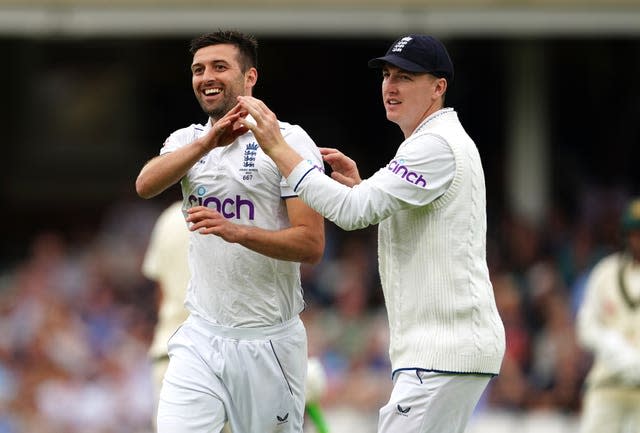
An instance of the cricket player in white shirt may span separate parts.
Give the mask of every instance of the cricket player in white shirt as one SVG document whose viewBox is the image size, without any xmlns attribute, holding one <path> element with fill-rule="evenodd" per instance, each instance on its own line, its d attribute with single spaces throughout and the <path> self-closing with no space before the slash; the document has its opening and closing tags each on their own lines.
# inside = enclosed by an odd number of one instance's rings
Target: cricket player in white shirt
<svg viewBox="0 0 640 433">
<path fill-rule="evenodd" d="M 581 418 L 581 433 L 640 433 L 640 197 L 628 204 L 623 214 L 621 226 L 626 248 L 601 259 L 591 272 L 587 282 L 584 300 L 578 312 L 577 325 L 578 336 L 582 344 L 594 354 L 594 363 L 587 379 Z"/>
<path fill-rule="evenodd" d="M 191 315 L 168 342 L 170 360 L 160 394 L 157 419 L 158 433 L 219 433 L 227 421 L 233 433 L 301 432 L 304 417 L 307 350 L 306 332 L 299 316 L 303 308 L 299 263 L 317 263 L 322 257 L 324 246 L 323 218 L 300 200 L 273 163 L 260 149 L 254 136 L 245 126 L 238 124 L 239 115 L 231 111 L 239 95 L 250 95 L 257 80 L 257 43 L 253 38 L 238 32 L 219 31 L 195 38 L 192 42 L 192 86 L 197 99 L 209 118 L 208 123 L 181 128 L 169 136 L 157 157 L 143 167 L 136 182 L 137 193 L 144 198 L 152 198 L 180 180 L 183 194 L 183 210 L 191 231 L 188 260 L 191 276 L 185 304 Z M 285 140 L 314 165 L 322 166 L 321 154 L 311 139 L 300 127 L 281 122 L 278 127 Z"/>
<path fill-rule="evenodd" d="M 354 162 L 336 149 L 321 149 L 325 160 L 333 168 L 332 179 L 317 169 L 282 138 L 276 117 L 263 102 L 251 97 L 238 97 L 239 105 L 232 111 L 251 116 L 255 123 L 240 119 L 240 123 L 252 130 L 263 150 L 273 159 L 291 187 L 310 206 L 347 231 L 378 223 L 378 245 L 379 267 L 390 327 L 390 355 L 394 385 L 389 401 L 380 411 L 378 429 L 379 433 L 463 433 L 473 410 L 492 376 L 499 372 L 505 348 L 504 328 L 497 310 L 486 261 L 486 202 L 483 170 L 478 150 L 463 128 L 455 111 L 444 107 L 444 96 L 453 76 L 453 65 L 443 44 L 429 35 L 408 35 L 395 41 L 384 56 L 371 60 L 368 66 L 382 69 L 382 95 L 387 118 L 401 128 L 405 137 L 393 159 L 370 178 L 362 181 Z"/>
<path fill-rule="evenodd" d="M 157 284 L 159 293 L 158 319 L 149 352 L 153 365 L 152 374 L 156 397 L 155 404 L 157 404 L 159 391 L 169 362 L 167 350 L 167 342 L 172 335 L 188 317 L 188 312 L 184 307 L 185 294 L 190 277 L 187 258 L 189 241 L 189 232 L 182 209 L 182 201 L 171 203 L 160 215 L 153 228 L 142 266 L 142 273 Z M 322 364 L 318 358 L 309 358 L 305 386 L 305 412 L 317 433 L 329 433 L 328 426 L 321 405 L 321 400 L 326 390 L 326 373 Z M 227 423 L 222 433 L 231 433 Z"/>
</svg>

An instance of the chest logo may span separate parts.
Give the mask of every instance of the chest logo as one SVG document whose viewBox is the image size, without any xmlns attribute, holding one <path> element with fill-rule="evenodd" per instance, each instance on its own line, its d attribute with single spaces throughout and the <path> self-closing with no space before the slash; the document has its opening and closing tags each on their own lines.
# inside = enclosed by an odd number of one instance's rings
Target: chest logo
<svg viewBox="0 0 640 433">
<path fill-rule="evenodd" d="M 243 165 L 242 163 L 243 168 L 253 168 L 255 165 L 256 156 L 259 145 L 254 142 L 247 144 L 246 148 L 245 148 L 243 160 Z"/>
<path fill-rule="evenodd" d="M 206 187 L 200 186 L 196 190 L 196 195 L 191 195 L 187 198 L 190 207 L 197 206 L 202 206 L 209 207 L 214 209 L 227 219 L 243 219 L 254 220 L 255 216 L 255 204 L 249 199 L 245 198 L 238 194 L 229 196 L 221 196 L 207 195 Z"/>
<path fill-rule="evenodd" d="M 253 179 L 254 174 L 257 170 L 255 166 L 257 153 L 259 146 L 257 142 L 251 142 L 246 145 L 243 155 L 242 163 L 240 169 L 241 174 L 242 172 L 242 178 L 245 182 Z"/>
</svg>

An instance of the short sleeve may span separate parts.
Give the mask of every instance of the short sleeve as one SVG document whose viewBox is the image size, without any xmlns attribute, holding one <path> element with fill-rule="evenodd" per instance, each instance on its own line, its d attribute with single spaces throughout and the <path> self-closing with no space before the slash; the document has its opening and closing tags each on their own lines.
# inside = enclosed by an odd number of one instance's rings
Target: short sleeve
<svg viewBox="0 0 640 433">
<path fill-rule="evenodd" d="M 300 127 L 296 125 L 291 125 L 283 131 L 283 136 L 285 140 L 291 147 L 295 149 L 298 154 L 309 163 L 324 172 L 324 167 L 319 150 L 314 142 L 308 134 Z M 293 197 L 297 197 L 298 194 L 291 188 L 284 177 L 282 177 L 280 185 L 281 189 L 281 197 L 286 198 Z"/>
<path fill-rule="evenodd" d="M 196 133 L 203 133 L 206 128 L 200 125 L 191 125 L 191 126 L 174 131 L 164 142 L 162 147 L 160 150 L 160 155 L 172 152 L 192 142 L 196 139 Z"/>
</svg>

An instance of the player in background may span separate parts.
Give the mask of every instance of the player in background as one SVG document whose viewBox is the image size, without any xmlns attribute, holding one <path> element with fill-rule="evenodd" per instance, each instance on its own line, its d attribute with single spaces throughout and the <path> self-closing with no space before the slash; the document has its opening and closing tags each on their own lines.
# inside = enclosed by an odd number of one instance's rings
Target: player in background
<svg viewBox="0 0 640 433">
<path fill-rule="evenodd" d="M 602 259 L 594 268 L 588 278 L 584 299 L 578 313 L 577 329 L 580 342 L 594 354 L 594 362 L 587 378 L 581 417 L 581 433 L 640 433 L 640 197 L 628 203 L 621 220 L 621 231 L 625 242 L 624 249 Z"/>
<path fill-rule="evenodd" d="M 153 383 L 156 392 L 159 396 L 162 379 L 168 365 L 169 359 L 166 346 L 169 338 L 188 317 L 188 313 L 183 304 L 190 275 L 187 259 L 189 233 L 182 209 L 182 202 L 178 201 L 172 204 L 163 211 L 158 218 L 153 228 L 142 266 L 142 274 L 156 284 L 158 296 L 158 319 L 149 352 L 152 361 Z"/>
<path fill-rule="evenodd" d="M 142 266 L 143 275 L 157 284 L 159 296 L 158 301 L 158 318 L 152 343 L 149 350 L 149 354 L 152 361 L 153 385 L 156 392 L 156 404 L 159 396 L 163 377 L 169 362 L 167 343 L 170 337 L 187 318 L 189 314 L 183 304 L 190 276 L 187 259 L 189 232 L 182 210 L 182 202 L 178 201 L 170 205 L 160 214 L 154 226 Z M 328 433 L 328 426 L 321 407 L 321 400 L 326 390 L 326 374 L 322 365 L 317 358 L 309 358 L 308 363 L 305 391 L 305 411 L 318 433 Z M 231 433 L 227 422 L 222 432 Z"/>
<path fill-rule="evenodd" d="M 183 197 L 182 209 L 191 230 L 188 259 L 191 276 L 184 303 L 190 315 L 168 342 L 169 364 L 161 387 L 157 419 L 158 433 L 181 433 L 220 432 L 227 421 L 232 431 L 245 433 L 300 432 L 303 424 L 307 359 L 307 336 L 299 314 L 304 306 L 300 281 L 300 263 L 318 263 L 325 247 L 323 218 L 302 202 L 284 180 L 274 163 L 260 149 L 253 134 L 238 122 L 239 115 L 231 111 L 239 95 L 250 95 L 257 80 L 257 43 L 254 38 L 235 31 L 220 31 L 195 37 L 191 42 L 193 91 L 208 119 L 203 125 L 194 124 L 171 133 L 157 156 L 143 167 L 136 181 L 136 190 L 142 198 L 152 198 L 180 181 Z M 323 165 L 318 149 L 303 129 L 281 121 L 278 127 L 286 140 L 315 165 Z"/>
<path fill-rule="evenodd" d="M 453 78 L 453 65 L 445 47 L 434 37 L 423 35 L 408 35 L 395 41 L 384 56 L 370 60 L 369 67 L 382 69 L 382 98 L 388 119 L 400 127 L 405 137 L 393 159 L 370 178 L 361 181 L 355 162 L 335 149 L 322 149 L 324 160 L 333 168 L 332 179 L 318 170 L 284 140 L 279 130 L 276 117 L 263 102 L 251 97 L 238 97 L 239 105 L 232 111 L 251 116 L 255 123 L 242 119 L 240 123 L 252 130 L 265 153 L 274 160 L 292 188 L 310 206 L 344 229 L 353 230 L 377 223 L 379 267 L 390 328 L 390 355 L 394 385 L 388 404 L 380 410 L 378 432 L 383 433 L 462 433 L 490 378 L 499 372 L 505 348 L 504 328 L 497 310 L 486 261 L 486 202 L 483 169 L 477 148 L 462 126 L 455 111 L 444 106 L 445 94 Z M 356 106 L 363 101 L 345 101 Z"/>
</svg>

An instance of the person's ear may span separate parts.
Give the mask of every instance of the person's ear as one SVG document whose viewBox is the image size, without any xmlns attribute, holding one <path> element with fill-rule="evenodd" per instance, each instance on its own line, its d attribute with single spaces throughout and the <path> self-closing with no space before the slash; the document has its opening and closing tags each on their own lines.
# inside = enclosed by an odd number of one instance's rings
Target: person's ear
<svg viewBox="0 0 640 433">
<path fill-rule="evenodd" d="M 446 79 L 444 78 L 438 78 L 435 82 L 435 87 L 434 91 L 435 95 L 439 97 L 443 96 L 446 92 L 448 84 Z"/>
<path fill-rule="evenodd" d="M 251 87 L 255 86 L 258 77 L 258 73 L 256 68 L 252 67 L 253 68 L 249 68 L 245 74 L 245 86 L 250 87 Z"/>
</svg>

